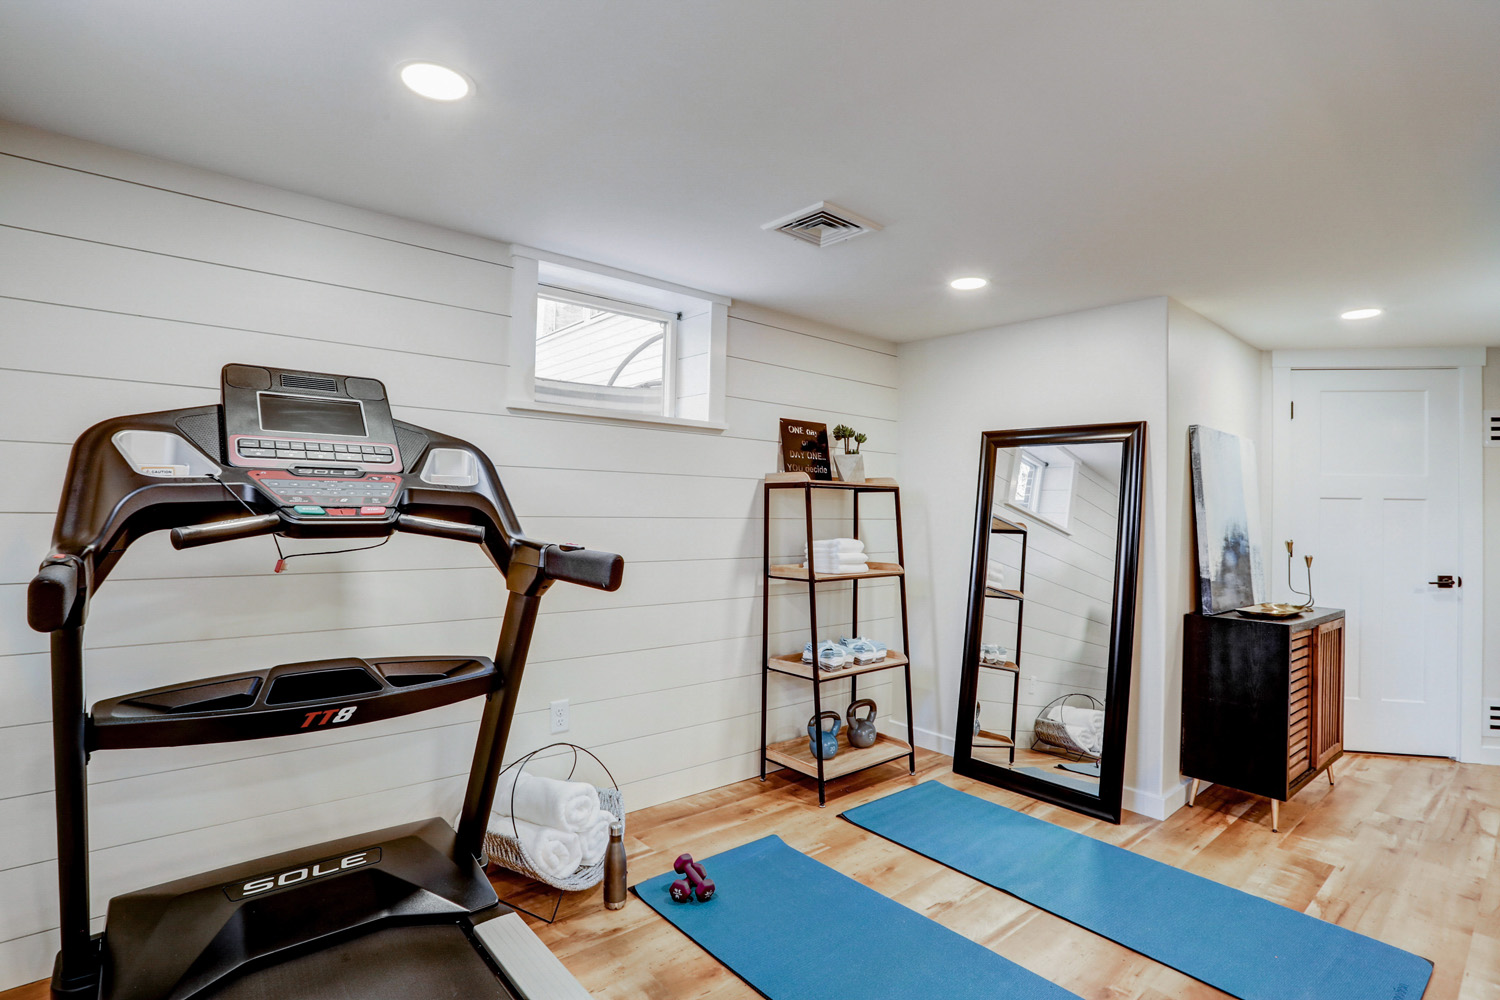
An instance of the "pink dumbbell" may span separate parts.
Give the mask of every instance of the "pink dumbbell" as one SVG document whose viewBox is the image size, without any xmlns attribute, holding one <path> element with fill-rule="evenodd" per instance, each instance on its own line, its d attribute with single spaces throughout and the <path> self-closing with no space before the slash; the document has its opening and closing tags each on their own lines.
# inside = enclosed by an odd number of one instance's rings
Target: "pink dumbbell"
<svg viewBox="0 0 1500 1000">
<path fill-rule="evenodd" d="M 715 883 L 708 878 L 702 865 L 694 860 L 690 854 L 684 854 L 678 858 L 674 865 L 674 871 L 686 877 L 674 881 L 669 889 L 673 900 L 680 903 L 692 900 L 695 894 L 699 902 L 707 902 L 713 897 L 715 890 Z"/>
</svg>

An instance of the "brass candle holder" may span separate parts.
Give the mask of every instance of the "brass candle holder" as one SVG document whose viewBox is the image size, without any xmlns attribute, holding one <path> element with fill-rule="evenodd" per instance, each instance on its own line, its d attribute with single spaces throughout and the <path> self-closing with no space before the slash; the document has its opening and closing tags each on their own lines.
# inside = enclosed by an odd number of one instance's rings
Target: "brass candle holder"
<svg viewBox="0 0 1500 1000">
<path fill-rule="evenodd" d="M 1263 603 L 1236 610 L 1238 614 L 1246 617 L 1276 619 L 1289 618 L 1299 616 L 1314 607 L 1313 590 L 1311 579 L 1311 566 L 1314 558 L 1309 555 L 1304 557 L 1306 569 L 1308 589 L 1305 594 L 1292 584 L 1292 565 L 1294 554 L 1294 542 L 1288 539 L 1285 543 L 1288 555 L 1288 588 L 1297 596 L 1306 598 L 1305 602 L 1300 604 L 1286 603 Z"/>
</svg>

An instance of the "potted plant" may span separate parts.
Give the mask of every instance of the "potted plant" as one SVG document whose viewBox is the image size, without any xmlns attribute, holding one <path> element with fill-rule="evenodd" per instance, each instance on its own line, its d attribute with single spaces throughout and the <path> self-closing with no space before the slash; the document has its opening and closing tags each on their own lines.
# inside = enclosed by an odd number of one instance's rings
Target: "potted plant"
<svg viewBox="0 0 1500 1000">
<path fill-rule="evenodd" d="M 835 427 L 832 433 L 836 442 L 843 442 L 843 452 L 835 451 L 832 456 L 840 479 L 847 482 L 860 483 L 865 481 L 863 456 L 859 454 L 860 446 L 869 439 L 866 434 L 860 433 L 848 425 L 839 424 Z"/>
</svg>

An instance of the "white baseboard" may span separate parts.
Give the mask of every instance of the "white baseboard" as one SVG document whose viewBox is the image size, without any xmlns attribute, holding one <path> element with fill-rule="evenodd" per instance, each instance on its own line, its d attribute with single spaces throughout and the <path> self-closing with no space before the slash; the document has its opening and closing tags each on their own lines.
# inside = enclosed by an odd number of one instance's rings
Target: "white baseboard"
<svg viewBox="0 0 1500 1000">
<path fill-rule="evenodd" d="M 955 741 L 951 736 L 915 727 L 916 741 L 917 745 L 925 749 L 933 750 L 951 757 L 955 751 Z"/>
<path fill-rule="evenodd" d="M 1500 765 L 1500 746 L 1488 745 L 1481 745 L 1476 756 L 1465 756 L 1462 762 L 1490 765 Z"/>
<path fill-rule="evenodd" d="M 1189 781 L 1181 778 L 1178 783 L 1161 794 L 1149 793 L 1127 786 L 1122 789 L 1122 808 L 1155 820 L 1164 820 L 1186 804 L 1186 795 Z"/>
</svg>

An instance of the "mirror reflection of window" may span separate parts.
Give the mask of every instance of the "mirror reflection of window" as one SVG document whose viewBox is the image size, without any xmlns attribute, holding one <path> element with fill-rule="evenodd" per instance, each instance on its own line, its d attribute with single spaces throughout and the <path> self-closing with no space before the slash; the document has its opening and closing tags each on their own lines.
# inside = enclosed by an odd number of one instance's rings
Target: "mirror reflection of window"
<svg viewBox="0 0 1500 1000">
<path fill-rule="evenodd" d="M 1039 492 L 1038 486 L 1047 464 L 1029 452 L 1022 451 L 1017 455 L 1014 493 L 1011 501 L 1017 507 L 1034 512 L 1037 496 Z"/>
</svg>

